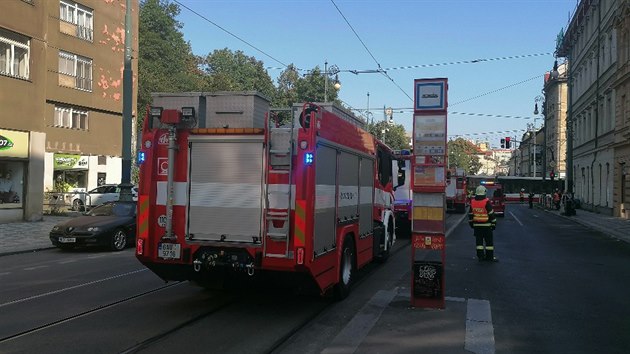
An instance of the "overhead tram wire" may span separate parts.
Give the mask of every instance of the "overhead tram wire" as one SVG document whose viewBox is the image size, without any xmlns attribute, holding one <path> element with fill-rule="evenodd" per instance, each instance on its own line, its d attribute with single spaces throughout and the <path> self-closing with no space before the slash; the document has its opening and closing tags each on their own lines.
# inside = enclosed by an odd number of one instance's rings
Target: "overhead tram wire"
<svg viewBox="0 0 630 354">
<path fill-rule="evenodd" d="M 458 104 L 463 103 L 494 93 L 513 87 L 527 82 L 541 78 L 544 76 L 540 74 L 530 78 L 510 85 L 491 91 L 472 97 L 464 100 L 453 103 L 449 103 L 449 106 L 457 105 Z"/>
<path fill-rule="evenodd" d="M 414 100 L 409 94 L 388 75 L 386 71 L 382 69 L 381 65 L 369 49 L 353 27 L 350 23 L 346 17 L 337 5 L 334 0 L 330 0 L 339 13 L 355 35 L 360 42 L 371 57 L 377 65 L 378 69 L 375 71 L 380 73 L 390 80 L 396 87 L 412 101 Z M 356 71 L 355 74 L 359 74 Z"/>
<path fill-rule="evenodd" d="M 271 59 L 276 62 L 282 65 L 286 68 L 288 65 L 279 60 L 262 50 L 243 39 L 214 22 L 206 17 L 177 0 L 172 0 L 174 2 L 211 24 L 233 37 L 250 47 Z"/>
<path fill-rule="evenodd" d="M 484 62 L 497 61 L 507 60 L 512 59 L 516 59 L 541 56 L 552 55 L 554 54 L 549 52 L 547 53 L 540 53 L 520 55 L 499 57 L 493 58 L 468 60 L 462 61 L 449 62 L 432 64 L 425 64 L 404 66 L 385 68 L 384 70 L 388 71 L 393 70 L 405 70 L 410 69 L 431 67 L 442 66 L 454 65 L 465 64 L 475 64 Z"/>
</svg>

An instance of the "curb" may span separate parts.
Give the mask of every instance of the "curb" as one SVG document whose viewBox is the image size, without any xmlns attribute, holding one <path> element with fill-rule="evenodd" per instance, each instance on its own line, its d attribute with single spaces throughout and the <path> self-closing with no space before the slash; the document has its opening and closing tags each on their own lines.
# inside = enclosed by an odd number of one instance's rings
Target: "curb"
<svg viewBox="0 0 630 354">
<path fill-rule="evenodd" d="M 0 257 L 28 253 L 42 251 L 47 250 L 54 249 L 57 247 L 51 245 L 50 247 L 40 247 L 29 249 L 14 251 L 4 252 L 0 252 Z"/>
<path fill-rule="evenodd" d="M 594 231 L 599 232 L 611 238 L 628 243 L 630 243 L 630 238 L 625 237 L 616 235 L 612 233 L 608 229 L 600 228 L 592 224 L 580 219 L 577 215 L 573 216 L 566 216 L 559 213 L 554 213 L 553 211 L 538 207 L 538 209 L 542 210 L 546 212 L 568 220 L 571 220 L 576 223 L 586 227 Z"/>
</svg>

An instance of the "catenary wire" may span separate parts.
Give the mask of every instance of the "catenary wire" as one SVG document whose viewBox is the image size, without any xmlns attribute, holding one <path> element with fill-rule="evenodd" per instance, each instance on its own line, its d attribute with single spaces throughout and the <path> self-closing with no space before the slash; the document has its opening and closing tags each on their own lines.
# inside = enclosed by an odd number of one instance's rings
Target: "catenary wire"
<svg viewBox="0 0 630 354">
<path fill-rule="evenodd" d="M 172 0 L 176 3 L 201 18 L 228 34 L 247 45 L 257 51 L 278 63 L 282 65 L 286 68 L 288 65 L 279 60 L 262 50 L 255 46 L 233 33 L 224 28 L 206 17 L 177 0 Z"/>
</svg>

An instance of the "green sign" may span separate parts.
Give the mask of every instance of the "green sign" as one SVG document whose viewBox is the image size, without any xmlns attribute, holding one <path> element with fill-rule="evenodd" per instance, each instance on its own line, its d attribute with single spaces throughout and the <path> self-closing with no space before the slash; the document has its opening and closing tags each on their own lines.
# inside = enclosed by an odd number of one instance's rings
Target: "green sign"
<svg viewBox="0 0 630 354">
<path fill-rule="evenodd" d="M 0 135 L 0 150 L 7 150 L 13 147 L 14 145 L 14 143 L 8 138 L 2 135 Z"/>
<path fill-rule="evenodd" d="M 88 158 L 80 155 L 64 154 L 54 154 L 54 170 L 59 170 L 82 169 L 88 169 Z"/>
</svg>

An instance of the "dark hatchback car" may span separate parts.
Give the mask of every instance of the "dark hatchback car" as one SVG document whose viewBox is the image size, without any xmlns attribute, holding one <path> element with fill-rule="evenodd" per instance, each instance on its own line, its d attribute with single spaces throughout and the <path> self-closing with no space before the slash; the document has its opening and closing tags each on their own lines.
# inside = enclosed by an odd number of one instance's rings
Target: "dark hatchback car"
<svg viewBox="0 0 630 354">
<path fill-rule="evenodd" d="M 83 215 L 58 224 L 54 226 L 50 233 L 50 239 L 54 246 L 63 249 L 70 249 L 82 246 L 105 246 L 114 251 L 121 251 L 126 247 L 135 243 L 136 227 L 136 202 L 126 202 L 116 201 L 106 203 L 94 208 Z"/>
</svg>

